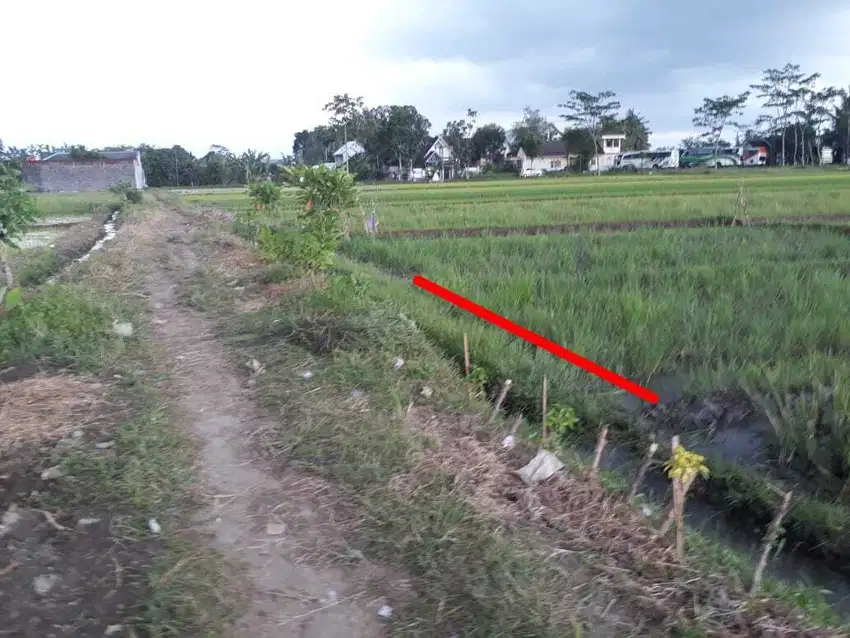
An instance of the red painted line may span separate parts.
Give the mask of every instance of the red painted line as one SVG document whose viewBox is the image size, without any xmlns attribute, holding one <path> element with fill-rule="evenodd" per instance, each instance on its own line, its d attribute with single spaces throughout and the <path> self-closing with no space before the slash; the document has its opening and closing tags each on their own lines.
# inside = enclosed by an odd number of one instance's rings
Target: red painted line
<svg viewBox="0 0 850 638">
<path fill-rule="evenodd" d="M 547 351 L 600 378 L 650 403 L 658 403 L 659 399 L 658 395 L 650 390 L 596 363 L 581 356 L 546 338 L 523 327 L 420 275 L 413 277 L 413 284 L 434 295 L 542 349 Z"/>
</svg>

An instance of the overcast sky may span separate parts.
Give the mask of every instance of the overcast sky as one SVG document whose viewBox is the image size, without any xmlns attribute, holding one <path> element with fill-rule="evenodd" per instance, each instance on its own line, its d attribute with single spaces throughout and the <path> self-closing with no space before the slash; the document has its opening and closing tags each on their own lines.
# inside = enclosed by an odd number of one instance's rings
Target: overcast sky
<svg viewBox="0 0 850 638">
<path fill-rule="evenodd" d="M 673 144 L 691 131 L 692 110 L 704 97 L 742 91 L 759 78 L 762 69 L 794 61 L 810 72 L 821 71 L 825 84 L 850 85 L 850 4 L 845 0 L 716 0 L 712 2 L 683 2 L 679 0 L 606 0 L 600 3 L 567 0 L 287 0 L 222 3 L 188 0 L 49 0 L 18 2 L 3 3 L 3 50 L 6 56 L 0 87 L 0 137 L 8 145 L 71 143 L 95 147 L 125 143 L 180 144 L 201 155 L 214 143 L 238 152 L 254 147 L 277 155 L 291 150 L 293 132 L 323 123 L 322 105 L 338 92 L 364 96 L 368 104 L 414 104 L 440 130 L 447 120 L 464 116 L 467 108 L 479 110 L 479 122 L 496 121 L 508 127 L 528 104 L 555 118 L 570 89 L 590 91 L 615 90 L 624 108 L 632 107 L 649 119 L 653 146 Z"/>
</svg>

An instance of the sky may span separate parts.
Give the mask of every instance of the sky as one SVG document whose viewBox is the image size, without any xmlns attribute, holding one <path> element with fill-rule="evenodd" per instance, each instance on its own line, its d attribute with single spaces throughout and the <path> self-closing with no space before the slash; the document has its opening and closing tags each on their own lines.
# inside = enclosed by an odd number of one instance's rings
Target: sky
<svg viewBox="0 0 850 638">
<path fill-rule="evenodd" d="M 601 3 L 571 0 L 402 0 L 288 0 L 221 3 L 181 0 L 133 2 L 122 0 L 45 0 L 6 3 L 3 8 L 3 51 L 17 57 L 4 66 L 0 92 L 0 138 L 8 145 L 79 143 L 91 148 L 122 144 L 181 145 L 199 155 L 217 143 L 239 153 L 251 147 L 277 155 L 291 152 L 293 133 L 327 121 L 321 107 L 339 92 L 363 97 L 368 105 L 413 104 L 431 121 L 434 132 L 475 108 L 479 123 L 494 121 L 508 128 L 528 105 L 557 121 L 559 107 L 573 89 L 594 93 L 612 89 L 624 108 L 633 108 L 649 120 L 652 146 L 672 145 L 691 133 L 693 109 L 706 97 L 742 92 L 759 79 L 763 69 L 794 62 L 808 72 L 821 72 L 823 84 L 850 86 L 850 7 L 846 0 L 716 0 L 710 3 L 675 0 L 607 0 Z M 752 122 L 758 113 L 757 100 L 752 100 L 744 119 Z"/>
</svg>

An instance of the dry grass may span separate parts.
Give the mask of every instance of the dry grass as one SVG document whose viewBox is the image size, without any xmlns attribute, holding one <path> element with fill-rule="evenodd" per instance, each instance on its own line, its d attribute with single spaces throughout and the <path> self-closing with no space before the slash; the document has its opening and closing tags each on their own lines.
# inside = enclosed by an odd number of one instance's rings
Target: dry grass
<svg viewBox="0 0 850 638">
<path fill-rule="evenodd" d="M 481 514 L 514 528 L 522 524 L 538 525 L 555 534 L 548 534 L 549 542 L 556 538 L 552 556 L 580 554 L 600 581 L 623 594 L 660 622 L 700 620 L 705 629 L 718 636 L 760 636 L 773 638 L 791 636 L 838 636 L 833 630 L 806 628 L 801 617 L 783 604 L 772 601 L 749 601 L 742 584 L 721 573 L 709 573 L 678 563 L 673 542 L 659 535 L 648 519 L 617 494 L 607 490 L 597 482 L 580 474 L 563 471 L 546 483 L 533 488 L 526 487 L 514 472 L 527 460 L 524 455 L 499 449 L 493 440 L 482 442 L 474 433 L 482 431 L 483 421 L 476 415 L 439 413 L 423 407 L 411 407 L 407 413 L 410 426 L 430 437 L 435 447 L 422 455 L 410 473 L 393 477 L 392 486 L 410 496 L 421 486 L 427 486 L 435 474 L 453 476 L 455 487 L 469 505 Z"/>
<path fill-rule="evenodd" d="M 7 450 L 19 444 L 44 442 L 65 437 L 77 430 L 102 420 L 110 404 L 103 398 L 107 387 L 103 383 L 62 374 L 50 376 L 42 375 L 9 383 L 0 384 L 0 450 Z"/>
</svg>

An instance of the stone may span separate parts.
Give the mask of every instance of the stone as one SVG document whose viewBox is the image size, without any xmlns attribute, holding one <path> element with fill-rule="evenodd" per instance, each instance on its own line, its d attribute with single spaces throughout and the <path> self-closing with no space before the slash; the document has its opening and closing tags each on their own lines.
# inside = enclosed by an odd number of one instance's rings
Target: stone
<svg viewBox="0 0 850 638">
<path fill-rule="evenodd" d="M 63 474 L 60 466 L 51 466 L 53 467 L 48 468 L 41 473 L 41 480 L 54 480 L 60 478 Z"/>
<path fill-rule="evenodd" d="M 38 575 L 33 581 L 33 587 L 36 593 L 43 596 L 49 593 L 60 579 L 56 574 L 48 574 L 46 575 Z"/>
</svg>

